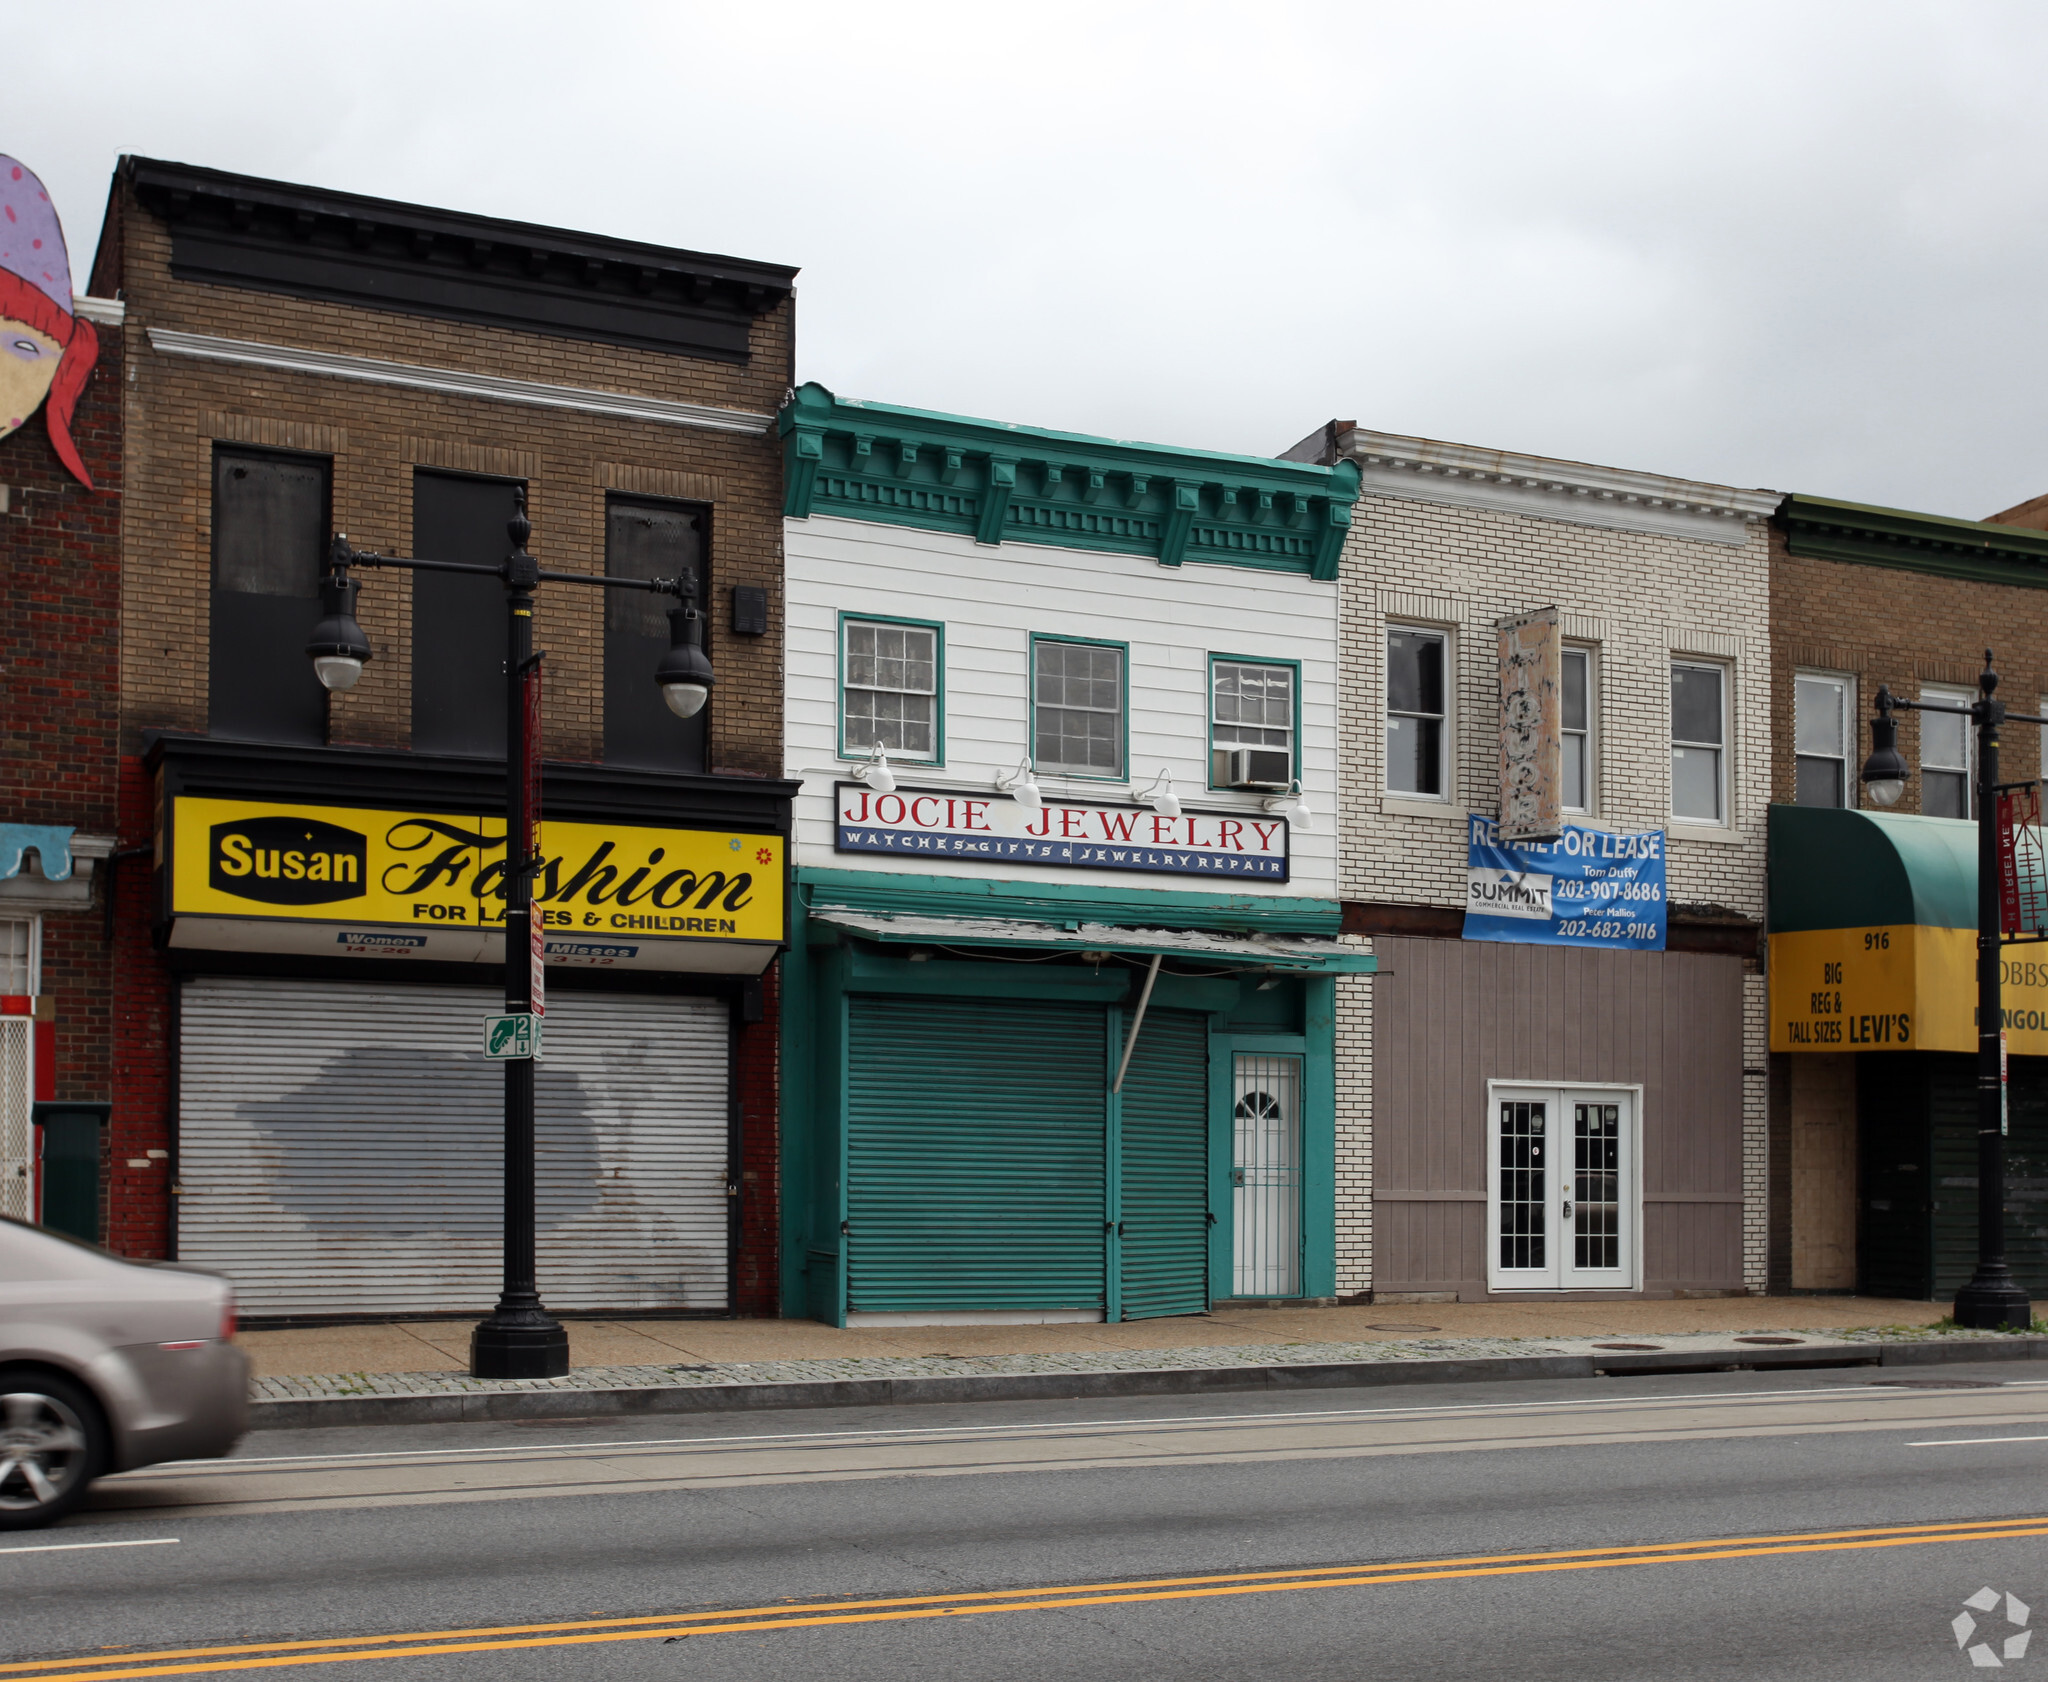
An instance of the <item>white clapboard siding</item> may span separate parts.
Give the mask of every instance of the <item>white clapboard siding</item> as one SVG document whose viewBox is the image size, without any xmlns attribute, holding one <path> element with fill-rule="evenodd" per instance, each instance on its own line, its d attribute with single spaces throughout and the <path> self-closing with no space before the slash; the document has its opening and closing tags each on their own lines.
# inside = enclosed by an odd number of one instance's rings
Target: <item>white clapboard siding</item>
<svg viewBox="0 0 2048 1682">
<path fill-rule="evenodd" d="M 1043 777 L 1048 794 L 1123 801 L 1168 769 L 1184 802 L 1207 809 L 1258 811 L 1257 797 L 1208 790 L 1208 655 L 1287 659 L 1300 662 L 1303 784 L 1316 813 L 1314 830 L 1293 832 L 1291 883 L 1232 882 L 1233 892 L 1336 898 L 1337 682 L 1336 585 L 1293 574 L 1207 563 L 1168 568 L 1144 557 L 1016 543 L 990 547 L 956 535 L 827 516 L 785 522 L 787 765 L 832 766 L 837 752 L 838 616 L 872 614 L 944 623 L 944 766 L 902 765 L 902 780 L 987 787 L 1030 752 L 1029 649 L 1033 634 L 1109 640 L 1129 644 L 1129 780 L 1119 782 Z M 799 863 L 826 867 L 847 862 L 832 852 L 830 779 L 813 777 L 796 804 Z M 1054 884 L 1110 883 L 1127 890 L 1206 885 L 1165 878 L 1006 863 L 1005 874 Z M 965 861 L 919 857 L 919 873 L 975 876 L 987 869 Z"/>
<path fill-rule="evenodd" d="M 504 1008 L 496 989 L 255 978 L 197 978 L 184 984 L 180 1003 L 178 1255 L 230 1275 L 245 1315 L 486 1312 L 497 1298 L 501 1272 L 503 1066 L 482 1056 L 482 1019 Z M 728 1012 L 721 1002 L 696 998 L 565 991 L 550 1001 L 537 1088 L 539 1275 L 544 1302 L 556 1309 L 724 1309 L 727 1305 Z"/>
</svg>

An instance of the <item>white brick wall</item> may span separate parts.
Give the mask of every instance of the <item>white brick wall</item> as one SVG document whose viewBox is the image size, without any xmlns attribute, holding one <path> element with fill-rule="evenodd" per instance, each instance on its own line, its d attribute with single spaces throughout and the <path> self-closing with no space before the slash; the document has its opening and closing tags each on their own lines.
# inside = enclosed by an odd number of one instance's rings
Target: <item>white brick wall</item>
<svg viewBox="0 0 2048 1682">
<path fill-rule="evenodd" d="M 1731 669 L 1730 828 L 1726 840 L 1671 838 L 1667 889 L 1674 902 L 1712 902 L 1755 918 L 1763 914 L 1769 765 L 1768 560 L 1765 527 L 1749 518 L 1743 543 L 1713 542 L 1369 492 L 1358 502 L 1340 576 L 1340 883 L 1344 899 L 1451 907 L 1462 904 L 1466 861 L 1465 813 L 1498 813 L 1496 620 L 1509 614 L 1556 603 L 1567 638 L 1596 648 L 1596 821 L 1622 830 L 1670 828 L 1669 666 L 1674 653 L 1723 659 Z M 1439 817 L 1386 809 L 1383 780 L 1385 632 L 1390 618 L 1446 627 L 1453 632 L 1451 795 Z M 1349 981 L 1338 989 L 1338 1289 L 1348 1293 L 1371 1287 L 1371 981 Z M 1744 1079 L 1744 1266 L 1750 1289 L 1763 1289 L 1765 1261 L 1765 1080 Z M 1745 977 L 1744 1067 L 1765 1067 L 1763 977 Z"/>
</svg>

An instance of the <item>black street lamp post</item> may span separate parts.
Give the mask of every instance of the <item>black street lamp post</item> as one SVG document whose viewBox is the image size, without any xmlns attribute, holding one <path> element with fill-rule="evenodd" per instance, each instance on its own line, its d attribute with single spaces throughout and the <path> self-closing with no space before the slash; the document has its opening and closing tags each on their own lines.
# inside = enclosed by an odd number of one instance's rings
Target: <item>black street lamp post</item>
<svg viewBox="0 0 2048 1682">
<path fill-rule="evenodd" d="M 677 598 L 670 615 L 672 643 L 653 675 L 670 709 L 683 718 L 702 710 L 714 678 L 703 645 L 703 617 L 696 607 L 694 578 L 644 580 L 542 570 L 526 550 L 530 529 L 523 490 L 508 529 L 512 550 L 499 567 L 385 555 L 352 549 L 344 535 L 334 536 L 322 592 L 322 616 L 305 646 L 322 684 L 334 692 L 352 689 L 372 651 L 353 613 L 359 584 L 348 575 L 351 567 L 390 567 L 494 576 L 507 587 L 507 821 L 503 924 L 507 1014 L 528 1015 L 535 1008 L 531 884 L 538 861 L 536 835 L 539 709 L 531 704 L 533 593 L 542 581 L 643 590 Z M 506 1061 L 504 1099 L 503 1283 L 498 1304 L 472 1335 L 471 1370 L 479 1378 L 559 1377 L 568 1371 L 567 1331 L 543 1307 L 536 1278 L 535 1073 L 532 1057 Z"/>
<path fill-rule="evenodd" d="M 1958 1291 L 1953 1311 L 1956 1322 L 1964 1327 L 2028 1329 L 2032 1321 L 2028 1291 L 2010 1274 L 2005 1245 L 2005 1102 L 2003 1020 L 2001 989 L 2002 927 L 1999 896 L 1998 731 L 2009 715 L 1994 693 L 1999 681 L 1988 648 L 1977 701 L 1967 705 L 1895 699 L 1882 685 L 1876 695 L 1877 716 L 1872 722 L 1872 751 L 1860 775 L 1873 804 L 1891 807 L 1902 794 L 1908 769 L 1896 746 L 1895 708 L 1970 717 L 1977 729 L 1978 919 L 1977 946 L 1978 1258 L 1973 1278 Z M 2025 713 L 2013 716 L 2036 726 L 2048 721 Z"/>
</svg>

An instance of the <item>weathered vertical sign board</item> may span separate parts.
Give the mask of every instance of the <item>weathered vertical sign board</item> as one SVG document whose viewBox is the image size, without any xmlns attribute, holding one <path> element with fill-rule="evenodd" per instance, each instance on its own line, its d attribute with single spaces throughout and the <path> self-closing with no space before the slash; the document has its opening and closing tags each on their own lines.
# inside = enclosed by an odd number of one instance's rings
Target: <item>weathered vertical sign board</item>
<svg viewBox="0 0 2048 1682">
<path fill-rule="evenodd" d="M 1507 843 L 1556 839 L 1562 834 L 1561 769 L 1562 660 L 1558 609 L 1554 605 L 1497 622 L 1501 701 L 1500 734 L 1500 839 Z"/>
</svg>

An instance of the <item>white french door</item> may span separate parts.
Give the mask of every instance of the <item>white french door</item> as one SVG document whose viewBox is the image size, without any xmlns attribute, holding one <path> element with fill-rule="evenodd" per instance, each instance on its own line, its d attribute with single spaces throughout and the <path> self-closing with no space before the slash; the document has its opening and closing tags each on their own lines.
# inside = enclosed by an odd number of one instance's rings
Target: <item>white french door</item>
<svg viewBox="0 0 2048 1682">
<path fill-rule="evenodd" d="M 1302 1060 L 1298 1057 L 1238 1054 L 1234 1059 L 1233 1294 L 1240 1297 L 1293 1297 L 1300 1294 L 1301 1208 L 1301 1113 Z"/>
<path fill-rule="evenodd" d="M 1638 1245 L 1640 1194 L 1637 1175 L 1638 1091 L 1633 1088 L 1540 1087 L 1489 1083 L 1489 1162 L 1488 1281 L 1493 1289 L 1633 1289 L 1639 1284 Z"/>
</svg>

